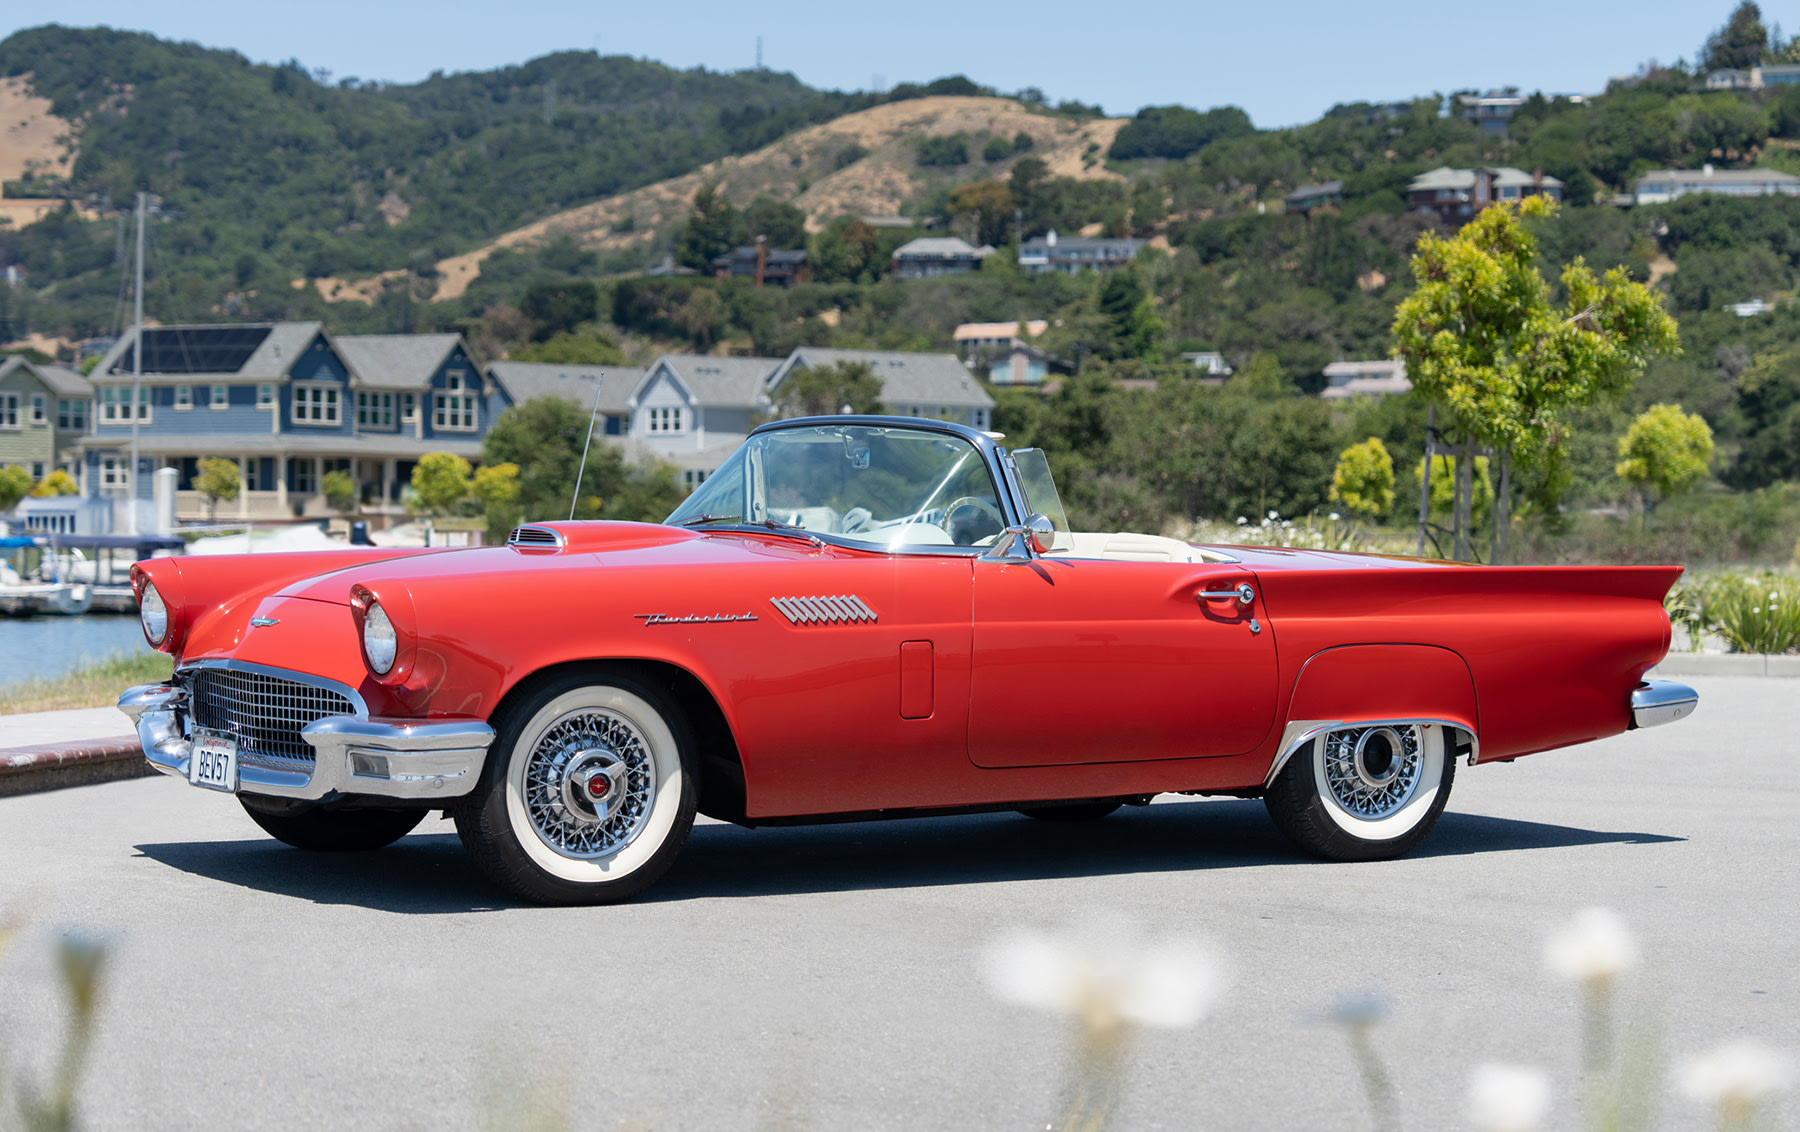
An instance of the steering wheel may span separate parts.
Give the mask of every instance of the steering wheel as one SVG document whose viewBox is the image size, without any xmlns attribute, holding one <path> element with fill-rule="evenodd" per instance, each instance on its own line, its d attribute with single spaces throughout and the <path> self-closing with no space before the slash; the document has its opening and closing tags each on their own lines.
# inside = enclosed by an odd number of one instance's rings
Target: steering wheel
<svg viewBox="0 0 1800 1132">
<path fill-rule="evenodd" d="M 843 513 L 839 525 L 839 533 L 857 533 L 869 529 L 872 516 L 869 509 L 858 505 Z"/>
<path fill-rule="evenodd" d="M 972 546 L 981 538 L 998 533 L 1005 528 L 1004 518 L 994 504 L 980 497 L 964 496 L 951 501 L 944 509 L 944 525 L 956 546 Z M 993 524 L 992 530 L 980 529 L 980 525 L 957 520 L 957 512 L 964 507 L 973 509 L 991 520 Z"/>
</svg>

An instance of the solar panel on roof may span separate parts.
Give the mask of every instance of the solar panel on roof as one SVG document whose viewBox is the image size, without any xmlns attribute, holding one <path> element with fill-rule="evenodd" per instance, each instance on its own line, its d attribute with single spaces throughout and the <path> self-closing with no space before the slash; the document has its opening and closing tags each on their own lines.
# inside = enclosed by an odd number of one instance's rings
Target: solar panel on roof
<svg viewBox="0 0 1800 1132">
<path fill-rule="evenodd" d="M 219 326 L 215 327 L 172 327 L 146 328 L 142 333 L 144 357 L 142 372 L 158 374 L 223 374 L 238 372 L 270 334 L 272 328 L 265 326 Z M 134 372 L 133 348 L 128 346 L 114 372 Z"/>
</svg>

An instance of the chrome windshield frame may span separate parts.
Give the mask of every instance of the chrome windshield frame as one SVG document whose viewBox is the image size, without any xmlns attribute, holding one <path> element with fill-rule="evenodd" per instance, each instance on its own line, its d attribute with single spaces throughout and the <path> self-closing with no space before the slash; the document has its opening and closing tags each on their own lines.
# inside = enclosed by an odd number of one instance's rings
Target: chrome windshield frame
<svg viewBox="0 0 1800 1132">
<path fill-rule="evenodd" d="M 1006 518 L 1006 527 L 1022 526 L 1025 519 L 1024 498 L 1005 448 L 990 434 L 960 424 L 936 419 L 866 414 L 848 414 L 781 419 L 756 427 L 746 439 L 745 444 L 760 436 L 791 429 L 827 427 L 857 427 L 900 428 L 947 435 L 969 442 L 979 454 L 997 490 L 997 500 Z M 813 539 L 834 546 L 880 554 L 977 557 L 988 551 L 989 547 L 922 544 L 882 546 L 826 532 L 806 531 Z M 704 532 L 722 532 L 767 535 L 773 532 L 759 522 L 720 521 L 686 529 Z M 754 491 L 747 475 L 745 492 Z M 735 450 L 726 462 L 737 457 Z"/>
</svg>

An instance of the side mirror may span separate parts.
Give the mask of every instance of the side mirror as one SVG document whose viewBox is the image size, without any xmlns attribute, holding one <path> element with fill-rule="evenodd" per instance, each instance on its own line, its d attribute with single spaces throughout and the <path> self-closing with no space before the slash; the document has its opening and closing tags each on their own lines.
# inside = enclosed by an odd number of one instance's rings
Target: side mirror
<svg viewBox="0 0 1800 1132">
<path fill-rule="evenodd" d="M 1055 528 L 1052 520 L 1041 514 L 1033 514 L 1026 519 L 1025 538 L 1034 554 L 1042 555 L 1050 553 L 1055 539 Z"/>
</svg>

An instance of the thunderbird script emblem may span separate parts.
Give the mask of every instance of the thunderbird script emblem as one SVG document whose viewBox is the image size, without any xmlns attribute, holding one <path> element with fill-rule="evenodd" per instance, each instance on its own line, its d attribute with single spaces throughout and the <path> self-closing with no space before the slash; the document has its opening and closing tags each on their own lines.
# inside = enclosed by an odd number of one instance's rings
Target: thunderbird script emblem
<svg viewBox="0 0 1800 1132">
<path fill-rule="evenodd" d="M 683 614 L 679 615 L 658 613 L 632 615 L 636 618 L 643 620 L 646 627 L 658 625 L 682 624 L 742 622 L 759 620 L 753 612 L 739 613 Z"/>
</svg>

